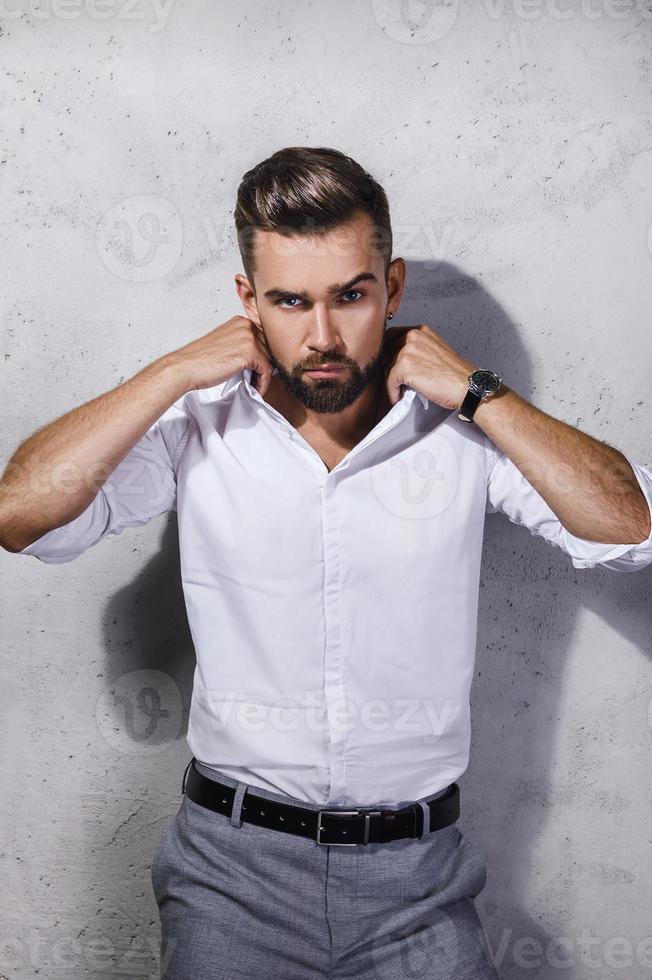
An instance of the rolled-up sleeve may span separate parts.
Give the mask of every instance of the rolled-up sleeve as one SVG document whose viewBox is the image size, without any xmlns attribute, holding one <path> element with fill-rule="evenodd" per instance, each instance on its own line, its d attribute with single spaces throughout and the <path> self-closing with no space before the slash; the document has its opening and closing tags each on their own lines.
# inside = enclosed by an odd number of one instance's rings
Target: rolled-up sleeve
<svg viewBox="0 0 652 980">
<path fill-rule="evenodd" d="M 550 543 L 560 548 L 570 556 L 574 567 L 580 569 L 600 565 L 615 571 L 632 572 L 652 564 L 652 527 L 647 539 L 638 543 L 602 543 L 574 536 L 564 527 L 538 491 L 533 487 L 507 455 L 502 452 L 487 438 L 487 482 L 486 513 L 504 512 L 511 522 L 527 527 L 532 534 L 541 536 Z M 652 521 L 652 471 L 623 454 L 630 464 L 645 498 Z"/>
<path fill-rule="evenodd" d="M 183 398 L 178 400 L 154 423 L 114 469 L 86 509 L 70 522 L 47 532 L 17 554 L 33 556 L 46 563 L 63 563 L 71 561 L 110 534 L 119 534 L 125 527 L 141 525 L 164 512 L 176 509 L 176 467 L 189 433 L 193 419 L 185 410 Z"/>
</svg>

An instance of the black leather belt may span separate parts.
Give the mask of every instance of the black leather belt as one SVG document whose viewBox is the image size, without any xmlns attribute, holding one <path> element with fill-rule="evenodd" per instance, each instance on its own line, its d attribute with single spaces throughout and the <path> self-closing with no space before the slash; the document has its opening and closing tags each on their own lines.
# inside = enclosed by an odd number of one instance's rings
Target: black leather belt
<svg viewBox="0 0 652 980">
<path fill-rule="evenodd" d="M 293 804 L 284 804 L 268 799 L 248 790 L 242 799 L 241 821 L 313 839 L 321 845 L 340 846 L 392 841 L 403 838 L 419 838 L 423 830 L 423 810 L 417 802 L 399 809 L 388 810 L 373 807 L 345 808 L 326 808 L 316 811 Z M 204 776 L 195 767 L 193 757 L 184 774 L 182 789 L 192 801 L 224 816 L 231 817 L 235 788 Z M 430 811 L 430 831 L 441 829 L 455 822 L 460 815 L 460 794 L 458 784 L 452 783 L 444 794 L 428 803 Z"/>
</svg>

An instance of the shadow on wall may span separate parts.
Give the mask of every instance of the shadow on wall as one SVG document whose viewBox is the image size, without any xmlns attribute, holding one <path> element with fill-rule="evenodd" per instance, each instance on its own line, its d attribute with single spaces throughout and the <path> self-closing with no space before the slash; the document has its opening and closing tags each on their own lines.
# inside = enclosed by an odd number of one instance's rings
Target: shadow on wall
<svg viewBox="0 0 652 980">
<path fill-rule="evenodd" d="M 107 605 L 104 616 L 106 661 L 105 668 L 107 679 L 115 680 L 134 670 L 145 670 L 156 681 L 156 670 L 170 677 L 182 697 L 166 697 L 167 691 L 157 690 L 154 686 L 141 689 L 141 699 L 133 706 L 134 716 L 124 699 L 122 715 L 126 736 L 148 750 L 134 757 L 141 760 L 149 758 L 147 753 L 159 746 L 165 746 L 177 739 L 185 741 L 191 699 L 195 654 L 186 614 L 181 582 L 176 514 L 170 513 L 161 536 L 159 552 L 151 559 L 136 579 L 114 594 Z M 137 708 L 140 716 L 138 724 L 134 718 Z"/>
<path fill-rule="evenodd" d="M 650 634 L 649 581 L 647 574 L 623 574 L 600 568 L 575 570 L 568 555 L 497 513 L 486 521 L 481 578 L 476 667 L 471 699 L 473 730 L 470 765 L 462 779 L 462 813 L 459 825 L 484 852 L 489 879 L 477 902 L 492 950 L 508 941 L 497 963 L 501 980 L 521 980 L 524 968 L 514 960 L 513 947 L 518 940 L 530 936 L 547 949 L 574 889 L 568 879 L 594 879 L 596 868 L 585 860 L 581 840 L 570 840 L 564 828 L 565 808 L 624 811 L 629 804 L 600 780 L 604 743 L 619 708 L 606 708 L 599 733 L 580 725 L 572 735 L 577 745 L 574 770 L 550 776 L 556 757 L 568 651 L 579 609 L 589 609 L 630 643 L 644 649 Z M 189 758 L 185 742 L 195 660 L 181 592 L 175 516 L 171 516 L 162 537 L 161 549 L 138 578 L 112 597 L 105 612 L 106 675 L 110 680 L 137 669 L 164 671 L 181 690 L 181 723 L 172 729 L 162 724 L 162 742 L 178 742 L 180 766 L 165 784 L 179 790 L 171 811 L 161 816 L 157 838 L 178 808 L 182 770 Z M 402 325 L 428 323 L 471 363 L 497 371 L 509 386 L 534 403 L 530 360 L 515 324 L 478 281 L 448 263 L 410 262 L 404 299 L 396 321 Z M 554 833 L 564 864 L 553 870 L 537 845 L 550 819 L 560 820 Z M 542 871 L 546 874 L 546 904 L 552 915 L 548 929 L 539 907 L 536 920 L 527 906 L 532 883 Z M 527 975 L 541 980 L 570 974 L 549 965 Z M 151 756 L 134 756 L 144 772 L 152 766 Z M 555 415 L 570 422 L 570 413 L 561 404 Z M 608 841 L 604 839 L 604 865 L 609 865 Z"/>
<path fill-rule="evenodd" d="M 160 841 L 182 802 L 181 779 L 190 754 L 185 741 L 192 689 L 195 654 L 185 610 L 180 573 L 176 514 L 170 514 L 163 527 L 159 551 L 149 560 L 138 576 L 112 595 L 103 613 L 106 691 L 115 691 L 107 707 L 106 718 L 112 732 L 109 740 L 121 755 L 119 778 L 109 780 L 121 797 L 121 820 L 113 835 L 114 850 L 104 852 L 101 882 L 101 935 L 109 940 L 113 955 L 107 966 L 113 974 L 157 978 L 160 960 L 160 924 L 150 879 L 150 867 Z M 89 867 L 97 859 L 90 842 Z"/>
</svg>

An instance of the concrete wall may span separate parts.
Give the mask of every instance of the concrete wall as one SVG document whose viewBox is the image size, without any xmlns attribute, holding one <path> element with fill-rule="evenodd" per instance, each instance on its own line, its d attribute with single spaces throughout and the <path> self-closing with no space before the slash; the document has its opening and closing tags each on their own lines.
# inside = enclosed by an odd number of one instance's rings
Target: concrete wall
<svg viewBox="0 0 652 980">
<path fill-rule="evenodd" d="M 153 359 L 241 312 L 232 279 L 241 268 L 230 223 L 235 191 L 242 172 L 282 145 L 333 145 L 351 154 L 383 182 L 390 196 L 398 254 L 411 264 L 407 295 L 397 323 L 429 322 L 461 352 L 492 368 L 532 403 L 650 465 L 651 145 L 652 4 L 632 0 L 373 2 L 166 1 L 5 0 L 0 37 L 6 108 L 2 144 L 2 463 L 33 429 L 123 381 Z M 0 977 L 155 976 L 159 922 L 147 875 L 153 849 L 179 804 L 193 659 L 181 597 L 173 515 L 104 542 L 70 565 L 49 566 L 2 552 L 2 733 Z M 478 905 L 503 978 L 648 978 L 652 969 L 650 812 L 652 807 L 651 752 L 650 575 L 574 569 L 565 555 L 498 515 L 487 518 L 473 712 L 473 760 L 464 778 L 461 826 L 485 852 L 490 877 Z M 161 690 L 167 716 L 137 712 L 134 697 L 144 680 Z M 114 692 L 132 708 L 110 710 Z"/>
</svg>

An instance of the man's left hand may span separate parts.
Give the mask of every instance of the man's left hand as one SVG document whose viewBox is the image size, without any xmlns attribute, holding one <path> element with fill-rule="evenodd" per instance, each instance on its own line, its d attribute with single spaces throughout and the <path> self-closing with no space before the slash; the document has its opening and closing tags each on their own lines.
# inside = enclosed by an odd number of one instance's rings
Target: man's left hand
<svg viewBox="0 0 652 980">
<path fill-rule="evenodd" d="M 422 394 L 431 401 L 447 409 L 459 409 L 468 389 L 468 377 L 477 367 L 463 358 L 429 326 L 423 325 L 390 327 L 385 330 L 383 358 L 388 398 L 392 406 L 401 398 L 401 385 L 407 385 Z"/>
</svg>

